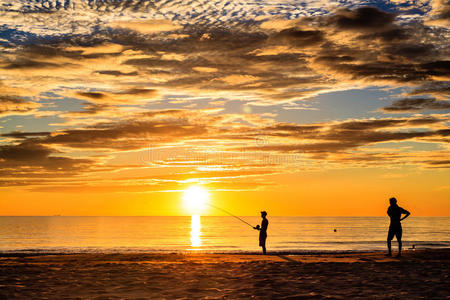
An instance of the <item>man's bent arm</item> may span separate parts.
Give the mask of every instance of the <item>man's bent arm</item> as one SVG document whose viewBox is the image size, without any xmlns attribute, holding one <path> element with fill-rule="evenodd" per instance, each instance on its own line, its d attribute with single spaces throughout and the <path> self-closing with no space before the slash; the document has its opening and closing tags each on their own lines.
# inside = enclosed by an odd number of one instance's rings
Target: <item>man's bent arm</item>
<svg viewBox="0 0 450 300">
<path fill-rule="evenodd" d="M 404 217 L 400 219 L 400 221 L 406 219 L 410 214 L 410 212 L 406 210 L 404 212 L 405 216 Z"/>
</svg>

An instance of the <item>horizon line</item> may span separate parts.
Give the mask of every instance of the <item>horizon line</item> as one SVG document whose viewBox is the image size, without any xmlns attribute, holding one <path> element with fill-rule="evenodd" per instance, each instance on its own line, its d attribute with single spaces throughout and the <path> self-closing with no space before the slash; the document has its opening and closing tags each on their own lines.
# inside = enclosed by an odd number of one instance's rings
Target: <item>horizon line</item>
<svg viewBox="0 0 450 300">
<path fill-rule="evenodd" d="M 0 215 L 0 217 L 190 217 L 193 215 L 197 215 L 199 214 L 185 215 L 64 215 L 54 214 L 52 215 Z M 384 215 L 268 215 L 269 219 L 271 217 L 387 217 Z M 450 215 L 411 215 L 411 217 L 450 217 Z M 201 215 L 199 216 L 206 217 L 233 217 L 226 215 Z M 259 215 L 238 215 L 241 217 L 259 217 Z"/>
</svg>

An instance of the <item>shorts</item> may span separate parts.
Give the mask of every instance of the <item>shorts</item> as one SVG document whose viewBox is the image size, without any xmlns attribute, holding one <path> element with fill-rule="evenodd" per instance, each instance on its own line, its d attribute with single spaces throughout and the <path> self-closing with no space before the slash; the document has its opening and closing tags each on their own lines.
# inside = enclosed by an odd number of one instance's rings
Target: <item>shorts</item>
<svg viewBox="0 0 450 300">
<path fill-rule="evenodd" d="M 267 233 L 263 232 L 260 232 L 259 239 L 259 246 L 265 246 L 267 237 Z"/>
<path fill-rule="evenodd" d="M 397 240 L 401 240 L 402 236 L 402 228 L 401 224 L 397 224 L 395 225 L 391 225 L 389 228 L 387 240 L 392 240 L 395 235 L 397 239 Z"/>
</svg>

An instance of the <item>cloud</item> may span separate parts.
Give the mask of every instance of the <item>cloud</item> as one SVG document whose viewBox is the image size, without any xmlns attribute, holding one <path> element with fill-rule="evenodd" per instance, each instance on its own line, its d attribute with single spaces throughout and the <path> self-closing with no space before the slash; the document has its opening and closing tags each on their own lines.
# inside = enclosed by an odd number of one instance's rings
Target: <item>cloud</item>
<svg viewBox="0 0 450 300">
<path fill-rule="evenodd" d="M 42 133 L 40 138 L 34 138 L 30 140 L 30 143 L 41 145 L 55 145 L 74 148 L 101 149 L 132 150 L 140 149 L 147 146 L 150 143 L 167 143 L 175 141 L 180 141 L 194 137 L 200 137 L 208 132 L 208 126 L 218 118 L 210 117 L 206 114 L 181 110 L 162 110 L 162 111 L 143 113 L 137 115 L 130 119 L 123 120 L 118 122 L 104 122 L 81 129 L 70 129 L 53 132 L 50 134 Z M 29 135 L 32 136 L 37 134 L 18 133 L 14 132 L 9 134 L 2 134 L 3 137 L 25 138 Z"/>
<path fill-rule="evenodd" d="M 339 10 L 317 1 L 286 1 L 275 7 L 267 0 L 251 3 L 220 1 L 213 7 L 203 0 L 185 4 L 178 2 L 105 2 L 67 1 L 63 3 L 8 0 L 0 14 L 4 23 L 0 45 L 0 66 L 2 74 L 2 87 L 13 87 L 0 98 L 0 115 L 27 114 L 38 117 L 41 112 L 41 99 L 52 103 L 59 111 L 46 111 L 60 120 L 35 128 L 36 132 L 10 132 L 2 135 L 1 174 L 17 173 L 19 177 L 90 175 L 116 167 L 112 161 L 142 150 L 150 144 L 164 149 L 185 148 L 196 154 L 217 149 L 231 155 L 243 148 L 255 155 L 250 158 L 240 154 L 239 172 L 267 166 L 261 156 L 299 154 L 305 157 L 305 165 L 326 162 L 343 165 L 395 163 L 399 162 L 417 165 L 443 165 L 448 139 L 448 115 L 412 116 L 400 118 L 355 119 L 308 124 L 282 123 L 283 115 L 257 116 L 246 110 L 247 114 L 234 114 L 219 110 L 148 109 L 151 107 L 178 107 L 189 104 L 200 107 L 204 101 L 221 103 L 227 111 L 234 109 L 233 100 L 241 101 L 258 111 L 272 111 L 280 103 L 291 109 L 306 107 L 315 96 L 329 92 L 370 87 L 402 88 L 404 97 L 383 108 L 384 112 L 415 112 L 427 110 L 447 109 L 450 69 L 447 50 L 449 44 L 446 29 L 423 22 L 445 20 L 445 2 L 433 1 L 431 7 L 426 3 L 420 8 L 425 13 L 411 15 L 412 4 L 402 4 L 404 10 L 394 7 L 388 12 L 356 2 L 341 4 Z M 372 149 L 387 143 L 414 143 L 433 144 L 443 151 L 401 153 L 394 149 Z M 165 168 L 185 166 L 194 169 L 197 163 L 186 154 L 154 162 L 151 166 Z M 121 164 L 118 168 L 138 169 L 150 166 Z M 222 165 L 230 166 L 227 159 Z"/>
<path fill-rule="evenodd" d="M 6 70 L 15 70 L 20 69 L 18 70 L 37 69 L 46 69 L 57 68 L 61 66 L 59 65 L 54 63 L 39 61 L 34 60 L 25 58 L 16 58 L 18 59 L 3 64 L 1 67 Z"/>
<path fill-rule="evenodd" d="M 46 133 L 31 133 L 30 136 L 42 136 L 31 138 L 30 142 L 45 145 L 61 146 L 75 148 L 100 149 L 112 149 L 124 151 L 141 149 L 149 144 L 160 145 L 199 139 L 208 139 L 216 143 L 221 141 L 226 144 L 241 140 L 253 140 L 263 132 L 265 136 L 274 138 L 283 144 L 275 144 L 249 147 L 249 149 L 265 151 L 308 152 L 313 153 L 317 152 L 330 153 L 377 143 L 432 138 L 446 137 L 449 133 L 447 127 L 443 125 L 449 119 L 441 117 L 394 118 L 365 120 L 352 120 L 340 122 L 303 125 L 283 123 L 277 123 L 267 126 L 262 123 L 256 128 L 249 127 L 242 124 L 234 129 L 225 130 L 233 117 L 226 115 L 219 116 L 202 111 L 170 110 L 142 113 L 131 120 L 112 123 L 102 123 L 82 129 L 57 131 L 50 134 Z M 28 137 L 26 133 L 19 133 L 13 132 L 2 136 L 23 139 Z"/>
<path fill-rule="evenodd" d="M 213 27 L 200 23 L 186 24 L 181 20 L 166 20 L 144 19 L 133 25 L 145 28 L 167 30 L 176 28 L 177 36 L 173 38 L 163 31 L 145 35 L 136 31 L 107 26 L 111 21 L 100 24 L 91 33 L 82 35 L 62 35 L 49 40 L 43 36 L 36 38 L 35 42 L 18 47 L 10 54 L 0 57 L 9 84 L 27 89 L 37 86 L 32 83 L 42 78 L 41 67 L 52 70 L 39 87 L 42 92 L 56 86 L 67 90 L 67 94 L 77 97 L 72 91 L 77 90 L 82 99 L 99 103 L 121 104 L 151 101 L 157 96 L 184 93 L 185 98 L 201 96 L 215 98 L 220 93 L 225 93 L 230 100 L 246 98 L 260 104 L 281 103 L 307 99 L 323 93 L 355 87 L 363 88 L 374 84 L 398 87 L 403 85 L 418 86 L 444 81 L 450 73 L 444 45 L 448 43 L 444 33 L 435 28 L 429 28 L 420 23 L 400 20 L 397 15 L 372 7 L 359 7 L 339 9 L 330 14 L 300 17 L 282 21 L 281 17 L 267 18 L 233 27 L 229 24 Z M 159 91 L 154 95 L 128 97 L 121 92 L 132 89 L 145 89 Z M 125 26 L 130 19 L 125 16 L 113 20 Z"/>
<path fill-rule="evenodd" d="M 423 160 L 397 152 L 393 154 L 385 149 L 369 152 L 366 148 L 389 142 L 420 141 L 424 143 L 446 144 L 450 131 L 446 125 L 449 120 L 445 115 L 371 119 L 355 119 L 312 124 L 283 123 L 264 119 L 260 116 L 248 114 L 223 114 L 220 109 L 192 110 L 168 109 L 138 113 L 123 119 L 72 129 L 37 132 L 12 132 L 1 135 L 11 143 L 0 147 L 0 174 L 16 170 L 16 177 L 33 178 L 39 174 L 43 178 L 53 178 L 57 173 L 63 178 L 80 175 L 93 177 L 95 173 L 128 170 L 137 170 L 148 167 L 169 168 L 179 167 L 196 168 L 213 166 L 220 169 L 234 168 L 235 172 L 219 172 L 216 177 L 198 174 L 200 179 L 220 181 L 226 176 L 260 176 L 282 170 L 287 171 L 300 163 L 305 167 L 322 161 L 343 165 L 381 165 L 401 160 L 405 164 L 428 165 L 432 162 L 444 160 L 445 154 L 439 155 L 436 151 L 433 158 L 425 156 Z M 136 165 L 113 164 L 115 155 L 132 155 L 135 160 L 140 157 Z M 166 180 L 178 180 L 176 176 L 169 175 Z M 190 173 L 183 178 L 192 178 L 194 174 Z M 263 172 L 257 171 L 261 168 L 267 168 Z M 298 154 L 302 157 L 290 157 Z M 102 184 L 99 178 L 96 184 Z"/>
<path fill-rule="evenodd" d="M 21 97 L 8 95 L 0 95 L 0 117 L 11 115 L 22 115 L 35 113 L 41 105 L 35 102 L 28 101 Z"/>
<path fill-rule="evenodd" d="M 295 28 L 287 28 L 289 29 L 284 29 L 278 32 L 270 37 L 270 41 L 277 43 L 283 43 L 298 47 L 306 47 L 320 43 L 325 41 L 325 35 L 323 31 L 317 30 L 303 30 Z"/>
<path fill-rule="evenodd" d="M 265 145 L 256 145 L 248 149 L 250 150 L 301 153 L 308 154 L 316 154 L 320 153 L 327 155 L 338 153 L 349 150 L 355 150 L 364 146 L 373 145 L 378 143 L 393 142 L 398 142 L 410 140 L 418 140 L 430 138 L 436 138 L 444 143 L 446 138 L 450 133 L 449 128 L 444 124 L 449 119 L 438 117 L 417 117 L 413 118 L 393 118 L 366 120 L 352 120 L 327 124 L 317 124 L 307 125 L 287 124 L 279 123 L 259 130 L 267 137 L 271 137 L 275 138 L 276 143 L 268 143 Z M 417 130 L 416 127 L 429 127 L 428 130 Z"/>
<path fill-rule="evenodd" d="M 134 21 L 118 21 L 112 22 L 108 24 L 109 26 L 119 28 L 133 30 L 143 34 L 151 34 L 170 31 L 174 31 L 182 29 L 182 26 L 175 24 L 169 20 L 159 19 L 161 20 L 156 20 Z"/>
<path fill-rule="evenodd" d="M 429 2 L 431 2 L 431 6 L 432 8 L 430 16 L 427 21 L 427 24 L 437 26 L 448 27 L 450 24 L 450 3 L 446 0 L 433 0 Z"/>
<path fill-rule="evenodd" d="M 378 31 L 382 30 L 386 27 L 392 25 L 395 19 L 395 14 L 385 12 L 377 8 L 373 7 L 361 7 L 354 10 L 345 9 L 341 9 L 337 11 L 335 15 L 329 18 L 329 22 L 335 26 L 340 29 L 348 30 L 365 31 Z"/>
<path fill-rule="evenodd" d="M 56 151 L 46 146 L 28 140 L 16 145 L 4 145 L 0 146 L 0 170 L 13 172 L 9 175 L 19 176 L 42 171 L 47 172 L 57 172 L 74 174 L 82 170 L 86 171 L 93 164 L 93 160 L 87 159 L 63 157 L 61 156 L 52 156 Z"/>
<path fill-rule="evenodd" d="M 74 111 L 62 113 L 60 116 L 66 118 L 72 119 L 77 116 L 82 117 L 93 115 L 98 115 L 102 113 L 107 114 L 112 117 L 112 116 L 116 116 L 114 113 L 114 107 L 108 104 L 100 104 L 88 102 L 84 102 L 86 103 L 83 103 L 83 110 L 79 111 Z"/>
<path fill-rule="evenodd" d="M 74 94 L 75 97 L 83 98 L 92 102 L 103 104 L 129 104 L 134 103 L 140 101 L 147 101 L 152 99 L 156 97 L 158 93 L 156 89 L 134 88 L 121 91 L 110 92 L 102 91 L 87 91 L 83 92 L 79 91 Z"/>
<path fill-rule="evenodd" d="M 439 99 L 440 100 L 446 99 L 450 99 L 450 82 L 442 81 L 443 82 L 437 81 L 436 82 L 432 82 L 424 84 L 425 85 L 420 86 L 409 92 L 409 95 L 425 95 L 423 94 L 433 95 Z"/>
<path fill-rule="evenodd" d="M 440 100 L 440 101 L 433 98 L 406 98 L 404 99 L 394 100 L 390 106 L 383 107 L 382 110 L 385 112 L 391 112 L 389 113 L 395 112 L 401 113 L 408 112 L 414 112 L 424 110 L 441 110 L 450 109 L 450 101 Z"/>
<path fill-rule="evenodd" d="M 300 2 L 289 0 L 275 6 L 272 0 L 263 0 L 256 2 L 242 2 L 222 0 L 216 1 L 213 6 L 209 0 L 197 0 L 189 2 L 171 1 L 158 2 L 140 1 L 119 1 L 121 2 L 73 0 L 61 2 L 54 2 L 48 1 L 38 2 L 31 0 L 4 0 L 0 16 L 3 23 L 10 28 L 36 35 L 87 34 L 95 30 L 91 27 L 102 26 L 108 26 L 112 23 L 117 22 L 126 24 L 140 19 L 144 23 L 149 20 L 154 23 L 161 22 L 171 22 L 182 25 L 201 24 L 212 27 L 225 26 L 241 26 L 255 21 L 255 19 L 264 20 L 272 16 L 277 16 L 281 19 L 295 19 L 301 16 L 323 14 L 329 13 L 331 5 L 325 4 L 321 1 L 312 0 Z M 352 6 L 359 6 L 362 1 L 351 1 L 339 5 Z M 150 26 L 143 26 L 143 30 L 153 30 L 156 24 L 150 24 Z"/>
<path fill-rule="evenodd" d="M 295 26 L 296 21 L 294 20 L 290 20 L 279 18 L 274 18 L 267 20 L 263 21 L 260 25 L 261 28 L 267 30 L 283 30 L 287 28 L 291 28 L 291 27 Z"/>
<path fill-rule="evenodd" d="M 88 47 L 78 46 L 70 46 L 64 49 L 64 51 L 73 52 L 81 52 L 81 55 L 86 56 L 88 56 L 98 54 L 111 54 L 118 53 L 122 52 L 123 48 L 122 46 L 117 44 L 111 43 L 101 43 L 103 44 L 93 45 Z"/>
<path fill-rule="evenodd" d="M 433 161 L 427 161 L 427 162 L 431 167 L 436 168 L 436 167 L 443 168 L 450 168 L 450 160 L 435 160 Z"/>
<path fill-rule="evenodd" d="M 135 71 L 131 72 L 124 72 L 117 70 L 98 70 L 100 71 L 96 71 L 96 73 L 104 75 L 119 76 L 135 76 L 139 74 Z"/>
</svg>

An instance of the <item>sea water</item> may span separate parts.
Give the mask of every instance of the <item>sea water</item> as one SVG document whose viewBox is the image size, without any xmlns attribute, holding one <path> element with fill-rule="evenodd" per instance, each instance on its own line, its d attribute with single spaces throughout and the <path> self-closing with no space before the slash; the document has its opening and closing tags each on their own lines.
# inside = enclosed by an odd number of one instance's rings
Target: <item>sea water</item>
<svg viewBox="0 0 450 300">
<path fill-rule="evenodd" d="M 246 224 L 232 217 L 195 216 L 181 217 L 73 217 L 56 216 L 52 217 L 0 217 L 0 252 L 145 252 L 149 251 L 162 252 L 183 252 L 190 251 L 213 252 L 255 252 L 260 250 L 258 243 L 258 232 Z M 386 239 L 389 222 L 388 217 L 293 217 L 271 216 L 269 220 L 267 247 L 268 251 L 279 252 L 353 251 L 386 250 Z M 450 247 L 450 217 L 411 217 L 403 221 L 403 233 L 404 249 L 413 248 L 417 249 Z M 262 220 L 258 217 L 241 217 L 254 226 Z M 392 246 L 396 249 L 397 245 L 395 241 Z"/>
</svg>

